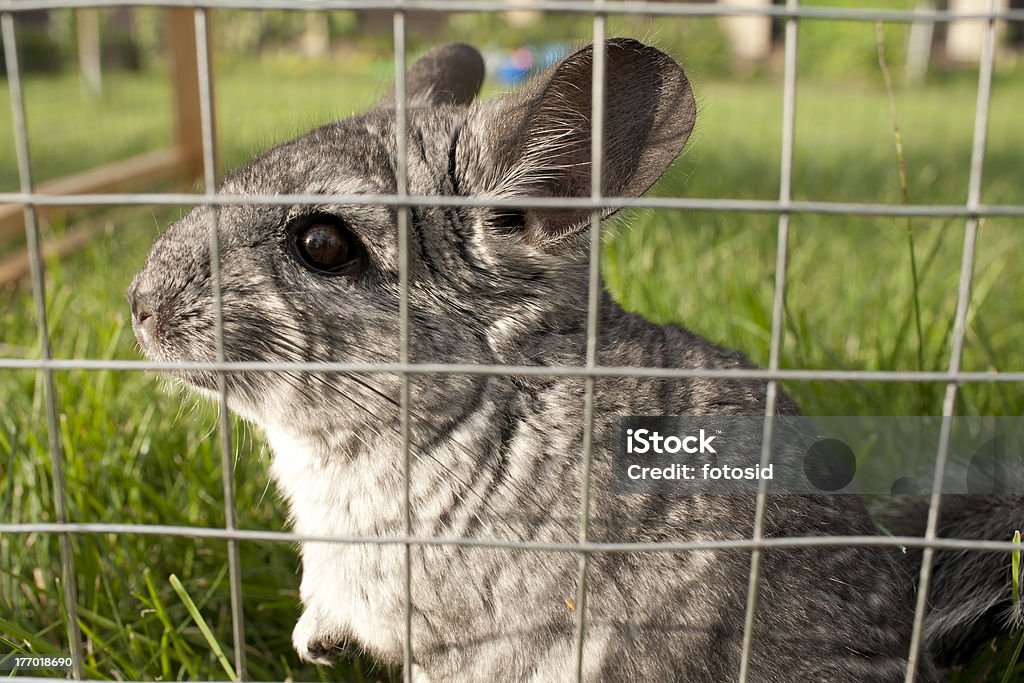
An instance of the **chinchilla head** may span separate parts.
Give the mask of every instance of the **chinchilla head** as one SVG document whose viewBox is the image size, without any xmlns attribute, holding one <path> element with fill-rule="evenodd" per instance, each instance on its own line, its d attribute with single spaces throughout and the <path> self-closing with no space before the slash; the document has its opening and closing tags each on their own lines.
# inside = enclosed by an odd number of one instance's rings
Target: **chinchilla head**
<svg viewBox="0 0 1024 683">
<path fill-rule="evenodd" d="M 399 289 L 398 211 L 392 206 L 336 204 L 327 199 L 317 206 L 226 205 L 217 210 L 225 357 L 230 361 L 396 362 L 399 354 Z M 589 211 L 451 206 L 411 208 L 409 230 L 411 360 L 415 362 L 546 362 L 547 349 L 583 347 Z M 413 65 L 407 75 L 408 194 L 499 198 L 590 196 L 592 48 L 580 50 L 514 94 L 474 104 L 483 74 L 482 60 L 472 47 L 453 45 L 433 50 Z M 681 67 L 663 53 L 633 40 L 617 39 L 607 42 L 603 195 L 635 198 L 647 190 L 678 155 L 695 122 L 695 101 Z M 227 177 L 219 189 L 225 195 L 378 195 L 396 193 L 397 152 L 393 94 L 366 113 L 328 125 L 265 153 Z M 129 289 L 134 331 L 146 356 L 165 361 L 213 361 L 216 357 L 208 210 L 199 207 L 171 226 L 155 243 L 146 264 Z M 229 402 L 239 413 L 266 425 L 298 420 L 315 422 L 347 401 L 369 421 L 393 413 L 398 393 L 397 377 L 297 372 L 237 372 L 227 375 Z M 417 384 L 417 405 L 429 410 L 468 401 L 481 380 L 448 376 Z M 217 385 L 212 371 L 180 371 L 172 374 L 189 386 L 208 391 Z"/>
</svg>

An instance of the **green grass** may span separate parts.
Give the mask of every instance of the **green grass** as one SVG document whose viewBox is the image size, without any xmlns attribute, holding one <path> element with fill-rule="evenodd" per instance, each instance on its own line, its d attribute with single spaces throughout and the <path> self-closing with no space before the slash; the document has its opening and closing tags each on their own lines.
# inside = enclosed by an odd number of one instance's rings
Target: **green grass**
<svg viewBox="0 0 1024 683">
<path fill-rule="evenodd" d="M 947 368 L 964 227 L 962 220 L 913 220 L 924 343 L 917 347 L 905 221 L 881 218 L 794 216 L 792 226 L 782 366 L 790 368 L 917 369 Z M 72 371 L 56 374 L 70 513 L 72 520 L 223 526 L 215 412 L 197 400 L 164 390 L 152 374 Z M 128 679 L 226 679 L 213 639 L 232 661 L 225 543 L 162 537 L 89 535 L 74 538 L 82 629 L 88 642 L 88 675 Z M 766 363 L 770 336 L 777 217 L 758 214 L 635 211 L 611 232 L 603 266 L 609 287 L 624 305 L 659 322 L 678 322 Z M 361 109 L 380 91 L 388 66 L 356 56 L 317 67 L 299 62 L 231 63 L 218 72 L 217 112 L 225 167 L 315 124 Z M 137 359 L 123 293 L 161 227 L 178 215 L 179 209 L 101 211 L 83 219 L 106 226 L 90 248 L 71 258 L 47 263 L 48 318 L 56 357 Z M 899 182 L 887 99 L 879 83 L 800 82 L 794 194 L 801 199 L 900 202 Z M 110 74 L 102 101 L 81 102 L 74 77 L 32 77 L 26 86 L 37 177 L 45 179 L 169 142 L 168 96 L 162 72 L 134 76 Z M 745 83 L 696 81 L 702 118 L 686 153 L 656 190 L 664 196 L 774 198 L 779 191 L 780 83 L 754 79 Z M 347 668 L 323 670 L 298 663 L 288 636 L 298 612 L 299 559 L 288 544 L 241 544 L 249 672 L 254 679 L 386 679 L 390 673 L 356 660 Z M 965 202 L 974 101 L 974 82 L 957 79 L 897 91 L 912 202 Z M 969 370 L 1024 370 L 1024 307 L 1019 298 L 1024 237 L 1012 220 L 987 220 L 980 230 L 964 362 Z M 55 517 L 41 381 L 37 373 L 4 371 L 0 381 L 0 521 L 52 521 Z M 0 648 L 25 647 L 34 652 L 63 652 L 67 633 L 59 598 L 58 539 L 45 535 L 7 536 L 0 537 Z M 933 414 L 940 410 L 941 385 L 806 382 L 786 385 L 808 414 Z M 984 202 L 1024 203 L 1019 110 L 1024 84 L 1019 75 L 1004 74 L 996 82 L 984 183 Z M 236 424 L 234 469 L 240 523 L 244 528 L 281 529 L 286 525 L 281 504 L 267 477 L 267 453 L 258 434 Z M 38 346 L 31 294 L 25 286 L 3 292 L 1 356 L 36 357 Z M 960 394 L 959 413 L 1020 416 L 1024 401 L 1019 385 L 968 385 Z M 0 107 L 0 188 L 16 186 L 8 109 Z M 968 680 L 1000 680 L 1004 672 L 992 666 L 988 678 L 964 677 Z M 68 226 L 44 225 L 48 235 Z M 1024 676 L 1019 662 L 1008 674 Z"/>
</svg>

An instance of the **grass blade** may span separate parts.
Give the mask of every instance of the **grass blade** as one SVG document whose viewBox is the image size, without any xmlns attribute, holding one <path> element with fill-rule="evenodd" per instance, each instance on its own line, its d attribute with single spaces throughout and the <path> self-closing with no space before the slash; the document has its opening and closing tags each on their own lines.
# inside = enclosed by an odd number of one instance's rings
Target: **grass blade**
<svg viewBox="0 0 1024 683">
<path fill-rule="evenodd" d="M 1011 568 L 1012 602 L 1015 612 L 1019 606 L 1020 597 L 1021 540 L 1021 533 L 1018 529 L 1014 534 L 1012 541 L 1016 548 L 1011 555 Z M 1008 663 L 1002 678 L 1002 683 L 1010 683 L 1017 663 L 1024 648 L 1024 630 L 1021 630 L 1016 645 Z"/>
<path fill-rule="evenodd" d="M 191 650 L 188 645 L 179 638 L 175 627 L 161 601 L 151 578 L 150 572 L 147 568 L 143 573 L 144 579 L 149 596 L 149 602 L 163 627 L 166 638 L 170 643 L 183 666 L 189 674 L 189 678 L 196 679 L 202 677 L 194 665 Z M 161 637 L 161 648 L 165 647 L 165 639 Z"/>
<path fill-rule="evenodd" d="M 1013 673 L 1022 651 L 1024 648 L 1024 632 L 1022 632 L 1002 678 L 1000 683 L 1010 683 L 1013 679 Z"/>
<path fill-rule="evenodd" d="M 886 57 L 883 24 L 879 20 L 876 24 L 876 35 L 878 59 L 885 85 L 890 108 L 898 165 L 899 182 L 903 205 L 910 205 L 906 171 L 906 167 L 902 136 L 897 113 L 893 84 Z M 917 358 L 919 371 L 924 369 L 924 347 L 923 330 L 921 318 L 918 271 L 916 258 L 914 234 L 911 220 L 908 216 L 906 223 L 906 231 L 910 260 L 913 310 L 917 339 Z"/>
<path fill-rule="evenodd" d="M 1011 566 L 1012 576 L 1011 575 L 1012 587 L 1012 603 L 1015 609 L 1019 605 L 1020 597 L 1020 588 L 1021 546 L 1021 533 L 1018 529 L 1014 534 L 1013 538 L 1013 542 L 1017 549 L 1012 552 Z"/>
<path fill-rule="evenodd" d="M 176 575 L 170 574 L 169 581 L 178 595 L 214 653 L 220 664 L 231 680 L 237 681 L 238 679 L 232 666 L 226 657 L 219 643 L 186 590 Z"/>
</svg>

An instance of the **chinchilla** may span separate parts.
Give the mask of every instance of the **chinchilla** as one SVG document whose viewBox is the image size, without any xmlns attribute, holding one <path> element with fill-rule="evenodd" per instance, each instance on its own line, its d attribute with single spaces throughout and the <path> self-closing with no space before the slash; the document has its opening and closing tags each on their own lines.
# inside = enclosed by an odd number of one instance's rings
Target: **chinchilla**
<svg viewBox="0 0 1024 683">
<path fill-rule="evenodd" d="M 394 194 L 397 187 L 395 96 L 387 95 L 376 107 L 272 149 L 228 176 L 219 191 L 228 195 L 325 195 L 317 206 L 226 205 L 217 210 L 225 355 L 229 361 L 398 362 L 399 352 L 398 210 L 390 205 L 333 203 L 327 195 Z M 411 533 L 420 537 L 571 543 L 579 539 L 585 380 L 574 376 L 497 376 L 456 374 L 411 374 Z M 520 209 L 420 205 L 411 209 L 408 302 L 411 362 L 578 366 L 586 361 L 589 213 L 585 208 Z M 474 102 L 484 74 L 480 54 L 466 45 L 450 45 L 427 53 L 407 75 L 408 194 L 415 196 L 509 198 L 590 196 L 592 48 L 581 49 L 513 94 Z M 385 538 L 405 533 L 398 375 L 293 370 L 230 372 L 225 378 L 230 408 L 263 430 L 274 454 L 271 468 L 297 533 Z M 573 679 L 578 559 L 573 553 L 431 544 L 411 547 L 412 649 L 417 677 L 432 681 L 560 681 Z M 748 681 L 903 681 L 907 669 L 917 569 L 894 549 L 839 546 L 765 549 Z M 726 681 L 740 672 L 750 550 L 714 548 L 672 552 L 594 553 L 589 562 L 583 676 L 587 681 Z M 612 489 L 611 445 L 614 420 L 629 415 L 764 415 L 766 388 L 764 381 L 601 376 L 595 383 L 590 541 L 602 542 L 722 541 L 750 538 L 756 517 L 754 496 L 615 494 Z M 302 614 L 292 638 L 301 658 L 324 663 L 352 643 L 388 662 L 402 661 L 404 633 L 404 547 L 398 544 L 303 543 Z M 693 127 L 698 108 L 680 65 L 655 48 L 621 37 L 607 42 L 603 194 L 627 198 L 641 196 L 678 156 Z M 129 291 L 134 331 L 146 356 L 162 361 L 214 361 L 216 352 L 207 212 L 197 208 L 162 233 Z M 674 325 L 657 325 L 624 310 L 606 294 L 601 294 L 596 358 L 599 365 L 729 369 L 753 367 L 745 357 Z M 938 554 L 928 634 L 936 642 L 1009 607 L 1006 553 L 973 554 L 971 564 Z M 876 534 L 863 498 L 856 496 L 771 495 L 763 525 L 766 537 Z M 1018 500 L 974 521 L 965 505 L 957 529 L 982 526 L 985 537 L 1005 538 L 1024 522 Z M 210 395 L 217 385 L 214 371 L 190 370 L 170 373 L 186 386 Z M 778 415 L 799 414 L 791 398 L 778 394 Z M 936 669 L 925 654 L 917 680 L 932 681 Z"/>
</svg>

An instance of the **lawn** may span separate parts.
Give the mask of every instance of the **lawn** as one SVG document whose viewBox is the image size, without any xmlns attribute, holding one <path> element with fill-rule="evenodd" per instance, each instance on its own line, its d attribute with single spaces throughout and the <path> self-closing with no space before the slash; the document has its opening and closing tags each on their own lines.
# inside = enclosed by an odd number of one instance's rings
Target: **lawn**
<svg viewBox="0 0 1024 683">
<path fill-rule="evenodd" d="M 870 218 L 798 215 L 792 221 L 782 365 L 787 368 L 864 369 L 947 369 L 964 228 L 963 220 Z M 222 527 L 221 472 L 214 410 L 195 399 L 164 389 L 156 377 L 144 373 L 70 371 L 56 375 L 71 520 Z M 231 641 L 224 543 L 140 536 L 87 536 L 74 538 L 82 629 L 88 642 L 88 676 L 127 679 L 225 679 L 226 674 L 169 579 L 176 574 L 226 651 Z M 615 220 L 604 251 L 607 284 L 622 304 L 659 322 L 681 324 L 767 363 L 778 222 L 776 215 L 643 210 Z M 385 64 L 348 59 L 319 65 L 280 59 L 232 63 L 217 72 L 217 111 L 223 166 L 230 168 L 257 151 L 311 127 L 365 107 L 380 90 Z M 47 264 L 47 308 L 55 357 L 138 359 L 123 294 L 156 235 L 181 209 L 158 208 L 105 210 L 83 218 L 105 228 L 82 254 Z M 794 194 L 799 199 L 901 202 L 889 104 L 879 81 L 843 83 L 806 80 L 798 88 Z M 83 102 L 74 76 L 35 77 L 26 84 L 35 170 L 40 181 L 169 142 L 167 77 L 156 71 L 139 75 L 109 74 L 103 99 Z M 781 83 L 766 78 L 748 81 L 696 80 L 701 119 L 686 152 L 655 190 L 661 196 L 772 198 L 778 197 Z M 912 203 L 965 203 L 975 96 L 973 79 L 951 78 L 896 91 Z M 341 671 L 300 665 L 290 646 L 290 629 L 298 614 L 298 557 L 289 545 L 244 543 L 242 557 L 249 674 L 254 680 L 384 679 L 391 673 L 357 660 Z M 1024 238 L 1015 220 L 985 220 L 980 231 L 963 365 L 977 371 L 1024 371 L 1024 307 L 1019 296 L 1024 274 Z M 34 372 L 1 371 L 0 381 L 0 521 L 18 523 L 54 520 L 42 384 Z M 58 592 L 57 539 L 43 535 L 0 537 L 0 651 L 28 643 L 33 652 L 63 652 L 66 632 Z M 786 386 L 810 415 L 933 414 L 940 410 L 943 385 L 795 382 Z M 1019 133 L 1019 104 L 1024 98 L 1021 73 L 1001 73 L 995 83 L 983 186 L 983 202 L 1024 204 L 1024 142 Z M 281 530 L 285 516 L 267 474 L 268 455 L 259 434 L 236 422 L 234 471 L 241 527 Z M 30 292 L 24 284 L 0 294 L 3 325 L 0 356 L 38 357 L 38 341 Z M 959 393 L 958 413 L 974 415 L 1021 415 L 1024 397 L 1019 384 L 968 385 Z M 16 186 L 9 110 L 0 107 L 0 189 Z M 918 272 L 915 289 L 907 236 L 912 236 Z M 915 291 L 921 314 L 921 336 L 913 321 Z M 47 235 L 67 228 L 60 223 L 43 227 Z M 988 677 L 963 680 L 1001 680 L 997 666 Z"/>
</svg>

